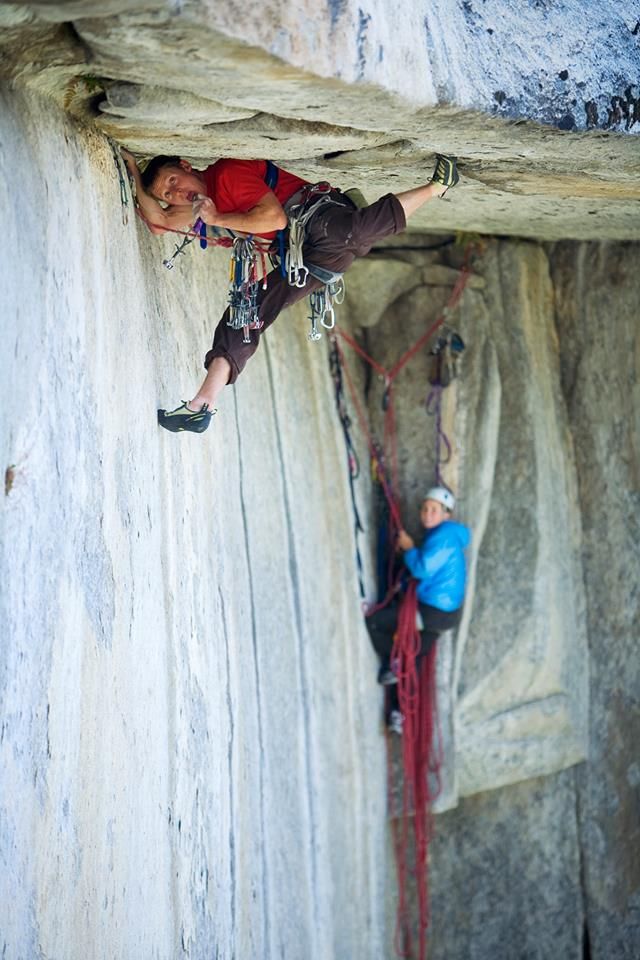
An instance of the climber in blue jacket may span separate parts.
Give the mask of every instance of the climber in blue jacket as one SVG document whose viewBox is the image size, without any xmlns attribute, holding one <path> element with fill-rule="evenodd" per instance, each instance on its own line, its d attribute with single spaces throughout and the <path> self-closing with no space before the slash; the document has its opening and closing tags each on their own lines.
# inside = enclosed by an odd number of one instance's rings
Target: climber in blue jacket
<svg viewBox="0 0 640 960">
<path fill-rule="evenodd" d="M 417 580 L 418 626 L 422 639 L 418 662 L 427 654 L 442 632 L 456 627 L 461 619 L 466 583 L 466 564 L 464 550 L 471 541 L 470 531 L 466 526 L 452 519 L 455 499 L 451 491 L 439 485 L 428 491 L 421 505 L 420 517 L 427 534 L 419 548 L 404 529 L 398 533 L 397 547 L 404 552 L 404 562 L 411 576 Z M 367 626 L 373 645 L 382 660 L 377 680 L 385 686 L 397 683 L 390 660 L 401 597 L 396 597 L 391 603 L 367 618 Z M 394 700 L 387 719 L 391 728 L 401 732 L 401 718 Z"/>
</svg>

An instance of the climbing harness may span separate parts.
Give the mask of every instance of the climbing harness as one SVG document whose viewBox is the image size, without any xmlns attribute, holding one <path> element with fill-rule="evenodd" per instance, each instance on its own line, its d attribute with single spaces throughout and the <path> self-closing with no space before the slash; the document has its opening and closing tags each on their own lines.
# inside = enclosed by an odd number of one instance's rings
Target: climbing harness
<svg viewBox="0 0 640 960">
<path fill-rule="evenodd" d="M 310 271 L 303 258 L 303 249 L 307 224 L 313 215 L 324 205 L 337 202 L 331 196 L 331 186 L 325 182 L 306 185 L 298 191 L 283 205 L 289 222 L 289 237 L 288 248 L 285 258 L 285 268 L 284 272 L 290 285 L 298 287 L 305 287 Z"/>
<path fill-rule="evenodd" d="M 426 933 L 429 923 L 428 880 L 428 844 L 432 835 L 431 807 L 441 789 L 442 738 L 437 718 L 436 689 L 436 645 L 423 657 L 419 669 L 417 662 L 422 640 L 417 624 L 418 605 L 415 580 L 410 580 L 399 608 L 398 625 L 391 657 L 398 680 L 398 698 L 403 719 L 402 750 L 403 785 L 401 817 L 392 820 L 399 888 L 395 940 L 396 950 L 401 957 L 413 956 L 410 915 L 407 885 L 410 875 L 414 878 L 418 915 L 418 947 L 420 960 L 426 958 Z M 332 369 L 337 365 L 344 377 L 359 424 L 366 439 L 376 479 L 383 494 L 388 515 L 387 543 L 392 543 L 403 526 L 397 496 L 399 485 L 398 456 L 393 381 L 416 354 L 431 342 L 430 355 L 445 360 L 448 351 L 450 355 L 436 383 L 429 381 L 437 396 L 426 411 L 437 417 L 436 475 L 440 483 L 439 466 L 450 454 L 450 444 L 441 426 L 440 402 L 446 370 L 449 384 L 465 343 L 449 324 L 452 312 L 459 302 L 469 277 L 469 260 L 473 250 L 470 246 L 448 303 L 440 316 L 397 361 L 390 369 L 377 362 L 348 334 L 336 326 L 332 332 Z M 350 346 L 383 380 L 384 433 L 382 444 L 373 436 L 344 356 L 343 344 Z M 387 564 L 387 591 L 379 603 L 366 608 L 366 615 L 370 615 L 388 604 L 402 587 L 402 574 L 395 575 L 391 554 Z M 387 735 L 389 792 L 390 802 L 393 792 L 393 769 L 391 735 Z M 349 417 L 342 396 L 339 414 L 342 423 Z M 413 866 L 409 868 L 410 846 L 413 850 Z M 353 440 L 345 438 L 348 452 Z M 378 569 L 383 570 L 383 561 L 378 557 Z"/>
<path fill-rule="evenodd" d="M 290 285 L 301 288 L 305 286 L 310 276 L 321 281 L 323 286 L 309 295 L 311 328 L 308 337 L 309 341 L 316 342 L 322 338 L 320 326 L 331 331 L 335 325 L 335 306 L 343 302 L 345 294 L 343 274 L 332 271 L 304 260 L 303 251 L 307 226 L 312 217 L 318 213 L 320 209 L 328 205 L 349 206 L 354 205 L 352 201 L 333 191 L 328 182 L 319 183 L 306 185 L 298 191 L 285 203 L 284 207 L 289 223 L 288 249 L 285 257 L 285 268 L 284 272 Z"/>
</svg>

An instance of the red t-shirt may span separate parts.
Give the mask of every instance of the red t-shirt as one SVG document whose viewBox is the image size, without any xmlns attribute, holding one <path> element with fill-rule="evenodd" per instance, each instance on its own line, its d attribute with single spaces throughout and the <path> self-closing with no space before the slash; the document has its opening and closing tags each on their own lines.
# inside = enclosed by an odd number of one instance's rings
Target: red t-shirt
<svg viewBox="0 0 640 960">
<path fill-rule="evenodd" d="M 246 213 L 256 205 L 270 190 L 265 181 L 267 165 L 265 160 L 241 160 L 224 158 L 203 170 L 207 194 L 214 202 L 218 210 L 223 213 L 241 212 Z M 278 181 L 274 191 L 277 198 L 283 205 L 293 194 L 308 182 L 278 166 Z M 276 231 L 256 235 L 271 239 L 276 235 Z"/>
</svg>

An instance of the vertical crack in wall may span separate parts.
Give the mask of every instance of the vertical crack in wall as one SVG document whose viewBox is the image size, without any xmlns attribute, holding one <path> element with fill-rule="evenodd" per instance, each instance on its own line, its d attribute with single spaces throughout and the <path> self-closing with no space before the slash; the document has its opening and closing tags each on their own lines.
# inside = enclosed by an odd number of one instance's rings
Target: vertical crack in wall
<svg viewBox="0 0 640 960">
<path fill-rule="evenodd" d="M 162 595 L 166 628 L 166 663 L 167 730 L 166 743 L 167 782 L 168 811 L 167 816 L 169 830 L 170 884 L 173 913 L 172 920 L 173 942 L 176 946 L 181 943 L 179 872 L 179 857 L 172 825 L 174 821 L 174 806 L 176 802 L 178 786 L 177 768 L 172 751 L 175 752 L 177 740 L 177 702 L 176 679 L 178 675 L 175 652 L 174 599 L 172 584 L 177 583 L 176 555 L 171 548 L 169 532 L 175 527 L 174 501 L 169 486 L 169 478 L 173 476 L 170 464 L 170 449 L 167 444 L 162 444 L 160 457 L 161 495 L 163 506 L 160 523 L 161 536 L 162 576 Z"/>
<path fill-rule="evenodd" d="M 552 316 L 555 335 L 558 344 L 560 392 L 565 406 L 567 430 L 566 441 L 569 446 L 576 477 L 577 508 L 582 522 L 584 495 L 578 463 L 572 416 L 580 356 L 562 348 L 566 345 L 567 331 L 560 318 L 558 302 L 560 294 L 554 268 L 554 252 L 559 248 L 555 246 L 548 254 L 553 296 Z M 585 777 L 581 777 L 581 771 L 575 770 L 573 779 L 575 794 L 576 827 L 579 861 L 579 888 L 582 907 L 582 935 L 581 960 L 591 960 L 592 955 L 589 928 L 589 902 L 587 868 L 587 850 L 584 836 L 585 818 L 583 790 L 589 789 Z M 585 244 L 578 244 L 574 259 L 575 269 L 571 272 L 572 284 L 570 295 L 577 316 L 582 309 L 580 294 L 584 287 L 584 264 L 587 248 Z M 588 610 L 588 587 L 585 567 L 581 557 L 578 562 L 586 606 L 584 613 L 587 653 L 591 649 Z M 590 702 L 586 708 L 590 718 Z M 588 679 L 590 700 L 590 675 Z"/>
<path fill-rule="evenodd" d="M 234 789 L 233 753 L 235 733 L 231 692 L 229 638 L 224 595 L 219 585 L 218 593 L 223 631 L 225 651 L 226 683 L 225 698 L 228 712 L 229 730 L 229 738 L 227 748 L 227 761 L 229 792 L 230 824 L 229 835 L 230 881 L 230 908 L 232 948 L 232 958 L 235 958 L 236 916 L 237 893 L 236 874 L 236 859 L 234 823 L 235 798 Z"/>
<path fill-rule="evenodd" d="M 258 741 L 260 761 L 259 770 L 260 812 L 260 822 L 263 857 L 262 885 L 263 907 L 262 911 L 263 923 L 263 936 L 264 960 L 268 960 L 271 955 L 270 938 L 270 920 L 268 878 L 268 861 L 265 824 L 264 767 L 265 752 L 263 738 L 262 705 L 260 691 L 260 680 L 257 644 L 257 633 L 255 617 L 255 597 L 247 518 L 248 514 L 244 492 L 244 478 L 242 440 L 242 434 L 239 417 L 237 392 L 233 391 L 234 401 L 234 410 L 238 448 L 239 489 L 247 567 L 247 576 L 250 599 L 252 644 L 254 664 L 258 729 Z"/>
<path fill-rule="evenodd" d="M 579 770 L 573 770 L 573 785 L 575 796 L 576 833 L 579 859 L 579 879 L 578 888 L 581 902 L 582 922 L 582 931 L 581 960 L 591 960 L 591 955 L 587 907 L 588 903 L 587 890 L 585 852 L 582 835 L 581 799 L 579 785 Z"/>
<path fill-rule="evenodd" d="M 267 343 L 264 343 L 270 393 L 275 425 L 278 459 L 280 466 L 286 520 L 289 560 L 289 567 L 294 605 L 298 649 L 299 679 L 302 695 L 303 730 L 305 747 L 305 765 L 307 780 L 308 813 L 312 839 L 311 850 L 312 889 L 314 902 L 319 903 L 317 859 L 316 851 L 317 821 L 314 800 L 311 725 L 308 691 L 308 671 L 305 654 L 305 647 L 302 642 L 303 632 L 303 622 L 300 604 L 299 589 L 300 580 L 291 520 L 292 512 L 286 473 L 279 417 L 277 407 L 271 358 Z"/>
</svg>

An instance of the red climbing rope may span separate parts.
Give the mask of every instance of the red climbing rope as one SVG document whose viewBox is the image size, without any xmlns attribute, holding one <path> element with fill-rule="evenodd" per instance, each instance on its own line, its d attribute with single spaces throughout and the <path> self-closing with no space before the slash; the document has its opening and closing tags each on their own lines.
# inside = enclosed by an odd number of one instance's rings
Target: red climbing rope
<svg viewBox="0 0 640 960">
<path fill-rule="evenodd" d="M 138 205 L 136 211 L 137 216 L 150 228 L 162 229 L 165 232 L 176 234 L 180 236 L 205 243 L 209 246 L 217 246 L 229 248 L 234 246 L 234 237 L 230 236 L 214 237 L 204 236 L 194 229 L 182 230 L 170 227 L 160 224 L 156 224 L 149 220 L 142 212 Z M 252 241 L 261 254 L 265 254 L 269 252 L 273 244 L 272 240 L 252 235 Z"/>
<path fill-rule="evenodd" d="M 431 807 L 441 790 L 442 738 L 437 720 L 436 679 L 436 644 L 418 661 L 422 637 L 416 625 L 417 608 L 416 581 L 412 580 L 399 610 L 398 625 L 391 657 L 398 677 L 398 697 L 403 720 L 402 745 L 403 779 L 402 817 L 393 821 L 393 832 L 398 878 L 398 901 L 395 945 L 398 956 L 413 957 L 411 921 L 407 900 L 407 880 L 410 871 L 409 864 L 410 818 L 413 818 L 413 870 L 418 908 L 418 939 L 420 960 L 426 958 L 426 934 L 429 923 L 428 874 L 428 845 L 432 835 Z M 391 770 L 390 745 L 388 741 L 389 765 Z"/>
<path fill-rule="evenodd" d="M 378 468 L 384 493 L 388 503 L 392 518 L 398 529 L 402 527 L 400 512 L 396 497 L 396 492 L 399 485 L 397 447 L 397 440 L 393 391 L 393 383 L 398 375 L 409 362 L 432 338 L 435 333 L 447 320 L 450 313 L 457 305 L 465 288 L 470 273 L 469 260 L 472 248 L 468 250 L 458 278 L 448 302 L 440 316 L 397 361 L 389 370 L 371 357 L 354 338 L 337 326 L 334 330 L 334 334 L 347 344 L 376 372 L 385 380 L 385 413 L 382 445 L 376 443 L 368 426 L 366 416 L 359 401 L 356 390 L 346 364 L 340 343 L 336 340 L 341 362 L 360 424 L 367 441 L 372 459 Z M 391 477 L 387 473 L 390 469 Z"/>
<path fill-rule="evenodd" d="M 399 508 L 396 502 L 393 490 L 386 475 L 385 463 L 381 461 L 381 446 L 376 442 L 368 425 L 367 417 L 360 402 L 339 340 L 335 339 L 336 345 L 351 397 L 361 429 L 366 438 L 371 458 L 378 472 L 378 476 L 390 509 L 392 517 L 398 529 L 402 526 Z M 336 326 L 333 332 L 350 344 L 352 339 Z"/>
<path fill-rule="evenodd" d="M 400 606 L 392 659 L 398 678 L 398 697 L 403 720 L 402 750 L 403 776 L 402 818 L 392 820 L 398 879 L 398 901 L 395 946 L 399 957 L 413 957 L 411 926 L 407 893 L 410 818 L 413 822 L 414 870 L 418 911 L 418 938 L 419 960 L 426 959 L 426 933 L 429 923 L 428 882 L 428 845 L 432 835 L 431 805 L 441 790 L 440 770 L 442 755 L 442 740 L 437 718 L 436 685 L 436 643 L 417 663 L 422 639 L 416 624 L 418 608 L 416 581 L 412 580 Z M 334 328 L 334 341 L 353 404 L 390 512 L 390 540 L 394 540 L 403 525 L 398 502 L 399 478 L 396 422 L 393 387 L 395 379 L 414 356 L 429 342 L 460 300 L 470 274 L 469 261 L 472 250 L 469 246 L 461 271 L 448 302 L 441 315 L 396 362 L 390 369 L 377 362 L 348 334 L 339 328 Z M 378 443 L 374 437 L 348 368 L 340 340 L 349 345 L 385 382 L 383 443 Z M 387 595 L 381 603 L 367 608 L 367 616 L 385 606 L 397 592 L 400 584 L 388 583 Z M 389 796 L 392 794 L 392 767 L 390 745 L 388 740 Z"/>
</svg>

